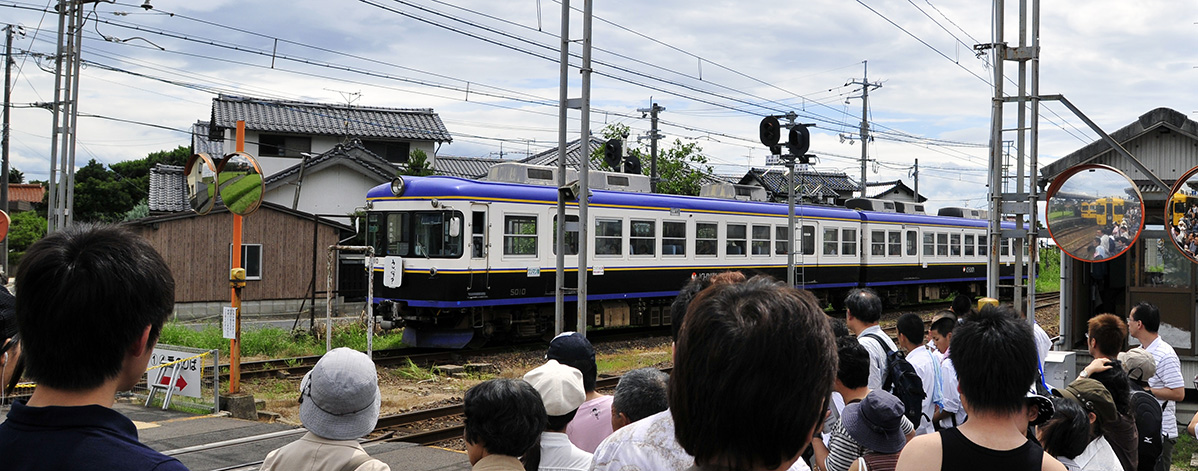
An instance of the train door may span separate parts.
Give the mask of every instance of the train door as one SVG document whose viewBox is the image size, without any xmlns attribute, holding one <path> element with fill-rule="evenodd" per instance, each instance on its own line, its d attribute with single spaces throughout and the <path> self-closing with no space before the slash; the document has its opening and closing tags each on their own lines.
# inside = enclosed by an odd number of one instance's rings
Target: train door
<svg viewBox="0 0 1198 471">
<path fill-rule="evenodd" d="M 470 248 L 469 278 L 468 293 L 474 293 L 480 292 L 486 293 L 490 284 L 490 261 L 489 224 L 488 215 L 489 205 L 482 203 L 472 203 L 471 209 Z"/>
<path fill-rule="evenodd" d="M 796 284 L 802 286 L 808 283 L 815 283 L 819 281 L 817 277 L 819 273 L 818 266 L 819 260 L 816 249 L 818 245 L 816 222 L 811 220 L 803 220 L 796 223 L 796 229 L 798 242 L 796 246 Z"/>
</svg>

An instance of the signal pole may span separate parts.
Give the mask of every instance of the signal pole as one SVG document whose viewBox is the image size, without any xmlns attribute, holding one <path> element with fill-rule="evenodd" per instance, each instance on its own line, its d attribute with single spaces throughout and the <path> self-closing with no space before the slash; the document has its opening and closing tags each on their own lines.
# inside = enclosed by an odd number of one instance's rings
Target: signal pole
<svg viewBox="0 0 1198 471">
<path fill-rule="evenodd" d="M 0 139 L 0 147 L 2 147 L 2 161 L 0 161 L 0 207 L 3 211 L 8 212 L 9 139 L 10 131 L 11 88 L 12 42 L 17 29 L 15 25 L 7 25 L 4 29 L 6 33 L 5 66 L 3 108 L 2 131 L 2 139 Z M 0 243 L 0 268 L 7 277 L 8 271 L 8 240 L 6 236 Z M 8 279 L 1 280 L 5 285 Z"/>
<path fill-rule="evenodd" d="M 861 85 L 862 89 L 862 114 L 860 130 L 860 140 L 862 144 L 861 153 L 861 180 L 859 184 L 859 188 L 862 198 L 866 198 L 867 166 L 868 159 L 867 146 L 870 139 L 869 134 L 868 107 L 868 93 L 871 88 L 876 89 L 881 87 L 880 83 L 871 83 L 868 81 L 867 68 L 867 61 L 863 61 L 863 79 L 860 81 L 850 81 L 847 85 Z"/>
<path fill-rule="evenodd" d="M 636 110 L 642 114 L 649 113 L 651 120 L 651 127 L 649 135 L 645 136 L 650 140 L 651 162 L 650 169 L 651 167 L 651 192 L 656 193 L 658 180 L 657 167 L 657 159 L 658 155 L 657 148 L 657 141 L 663 137 L 658 132 L 658 113 L 666 109 L 653 102 L 650 108 L 640 108 Z"/>
</svg>

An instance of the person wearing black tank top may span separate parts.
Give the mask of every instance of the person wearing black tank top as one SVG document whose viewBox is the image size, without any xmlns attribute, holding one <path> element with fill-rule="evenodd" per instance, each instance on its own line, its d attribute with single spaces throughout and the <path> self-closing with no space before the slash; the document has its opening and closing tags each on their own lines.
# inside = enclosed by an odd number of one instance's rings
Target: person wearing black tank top
<svg viewBox="0 0 1198 471">
<path fill-rule="evenodd" d="M 1031 327 L 1019 320 L 1010 306 L 987 306 L 954 330 L 950 347 L 957 370 L 962 403 L 970 418 L 958 427 L 916 437 L 902 450 L 896 471 L 951 470 L 976 471 L 1037 470 L 1065 471 L 1064 465 L 1045 453 L 1037 443 L 1028 439 L 1024 432 L 1038 409 L 1029 407 L 1024 395 L 1038 376 L 1038 358 Z"/>
</svg>

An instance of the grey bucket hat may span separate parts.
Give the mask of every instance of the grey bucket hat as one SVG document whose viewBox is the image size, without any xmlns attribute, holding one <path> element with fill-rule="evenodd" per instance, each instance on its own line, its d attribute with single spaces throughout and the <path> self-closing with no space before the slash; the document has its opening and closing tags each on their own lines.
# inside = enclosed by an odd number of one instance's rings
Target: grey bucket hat
<svg viewBox="0 0 1198 471">
<path fill-rule="evenodd" d="M 366 354 L 352 349 L 341 347 L 326 353 L 312 370 L 303 377 L 300 389 L 300 419 L 308 430 L 320 437 L 335 440 L 347 440 L 361 438 L 373 430 L 378 420 L 381 403 L 381 397 L 374 363 Z"/>
</svg>

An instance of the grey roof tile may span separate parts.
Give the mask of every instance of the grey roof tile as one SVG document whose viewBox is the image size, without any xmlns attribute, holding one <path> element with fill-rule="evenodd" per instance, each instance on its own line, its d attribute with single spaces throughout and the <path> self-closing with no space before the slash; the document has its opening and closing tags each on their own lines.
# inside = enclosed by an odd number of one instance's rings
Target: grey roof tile
<svg viewBox="0 0 1198 471">
<path fill-rule="evenodd" d="M 506 159 L 473 157 L 441 156 L 436 156 L 434 164 L 434 169 L 437 174 L 451 176 L 474 179 L 480 179 L 486 176 L 493 165 L 507 161 Z"/>
<path fill-rule="evenodd" d="M 238 120 L 245 120 L 248 129 L 271 132 L 316 135 L 346 135 L 362 138 L 380 138 L 452 142 L 452 137 L 439 116 L 429 108 L 411 109 L 372 107 L 293 101 L 272 100 L 226 95 L 221 95 L 213 99 L 211 126 L 221 128 L 234 128 Z"/>
<path fill-rule="evenodd" d="M 191 207 L 187 198 L 184 168 L 180 166 L 158 164 L 150 170 L 148 202 L 149 210 L 157 212 L 170 212 L 189 211 Z"/>
<path fill-rule="evenodd" d="M 315 167 L 337 159 L 349 161 L 364 168 L 369 172 L 377 175 L 380 181 L 388 181 L 396 175 L 398 169 L 394 165 L 368 150 L 356 139 L 351 139 L 348 143 L 336 145 L 331 149 L 313 158 L 307 159 L 305 169 Z M 277 182 L 285 181 L 299 172 L 301 166 L 305 164 L 302 160 L 301 162 L 280 171 L 267 177 L 263 183 L 269 187 Z"/>
</svg>

